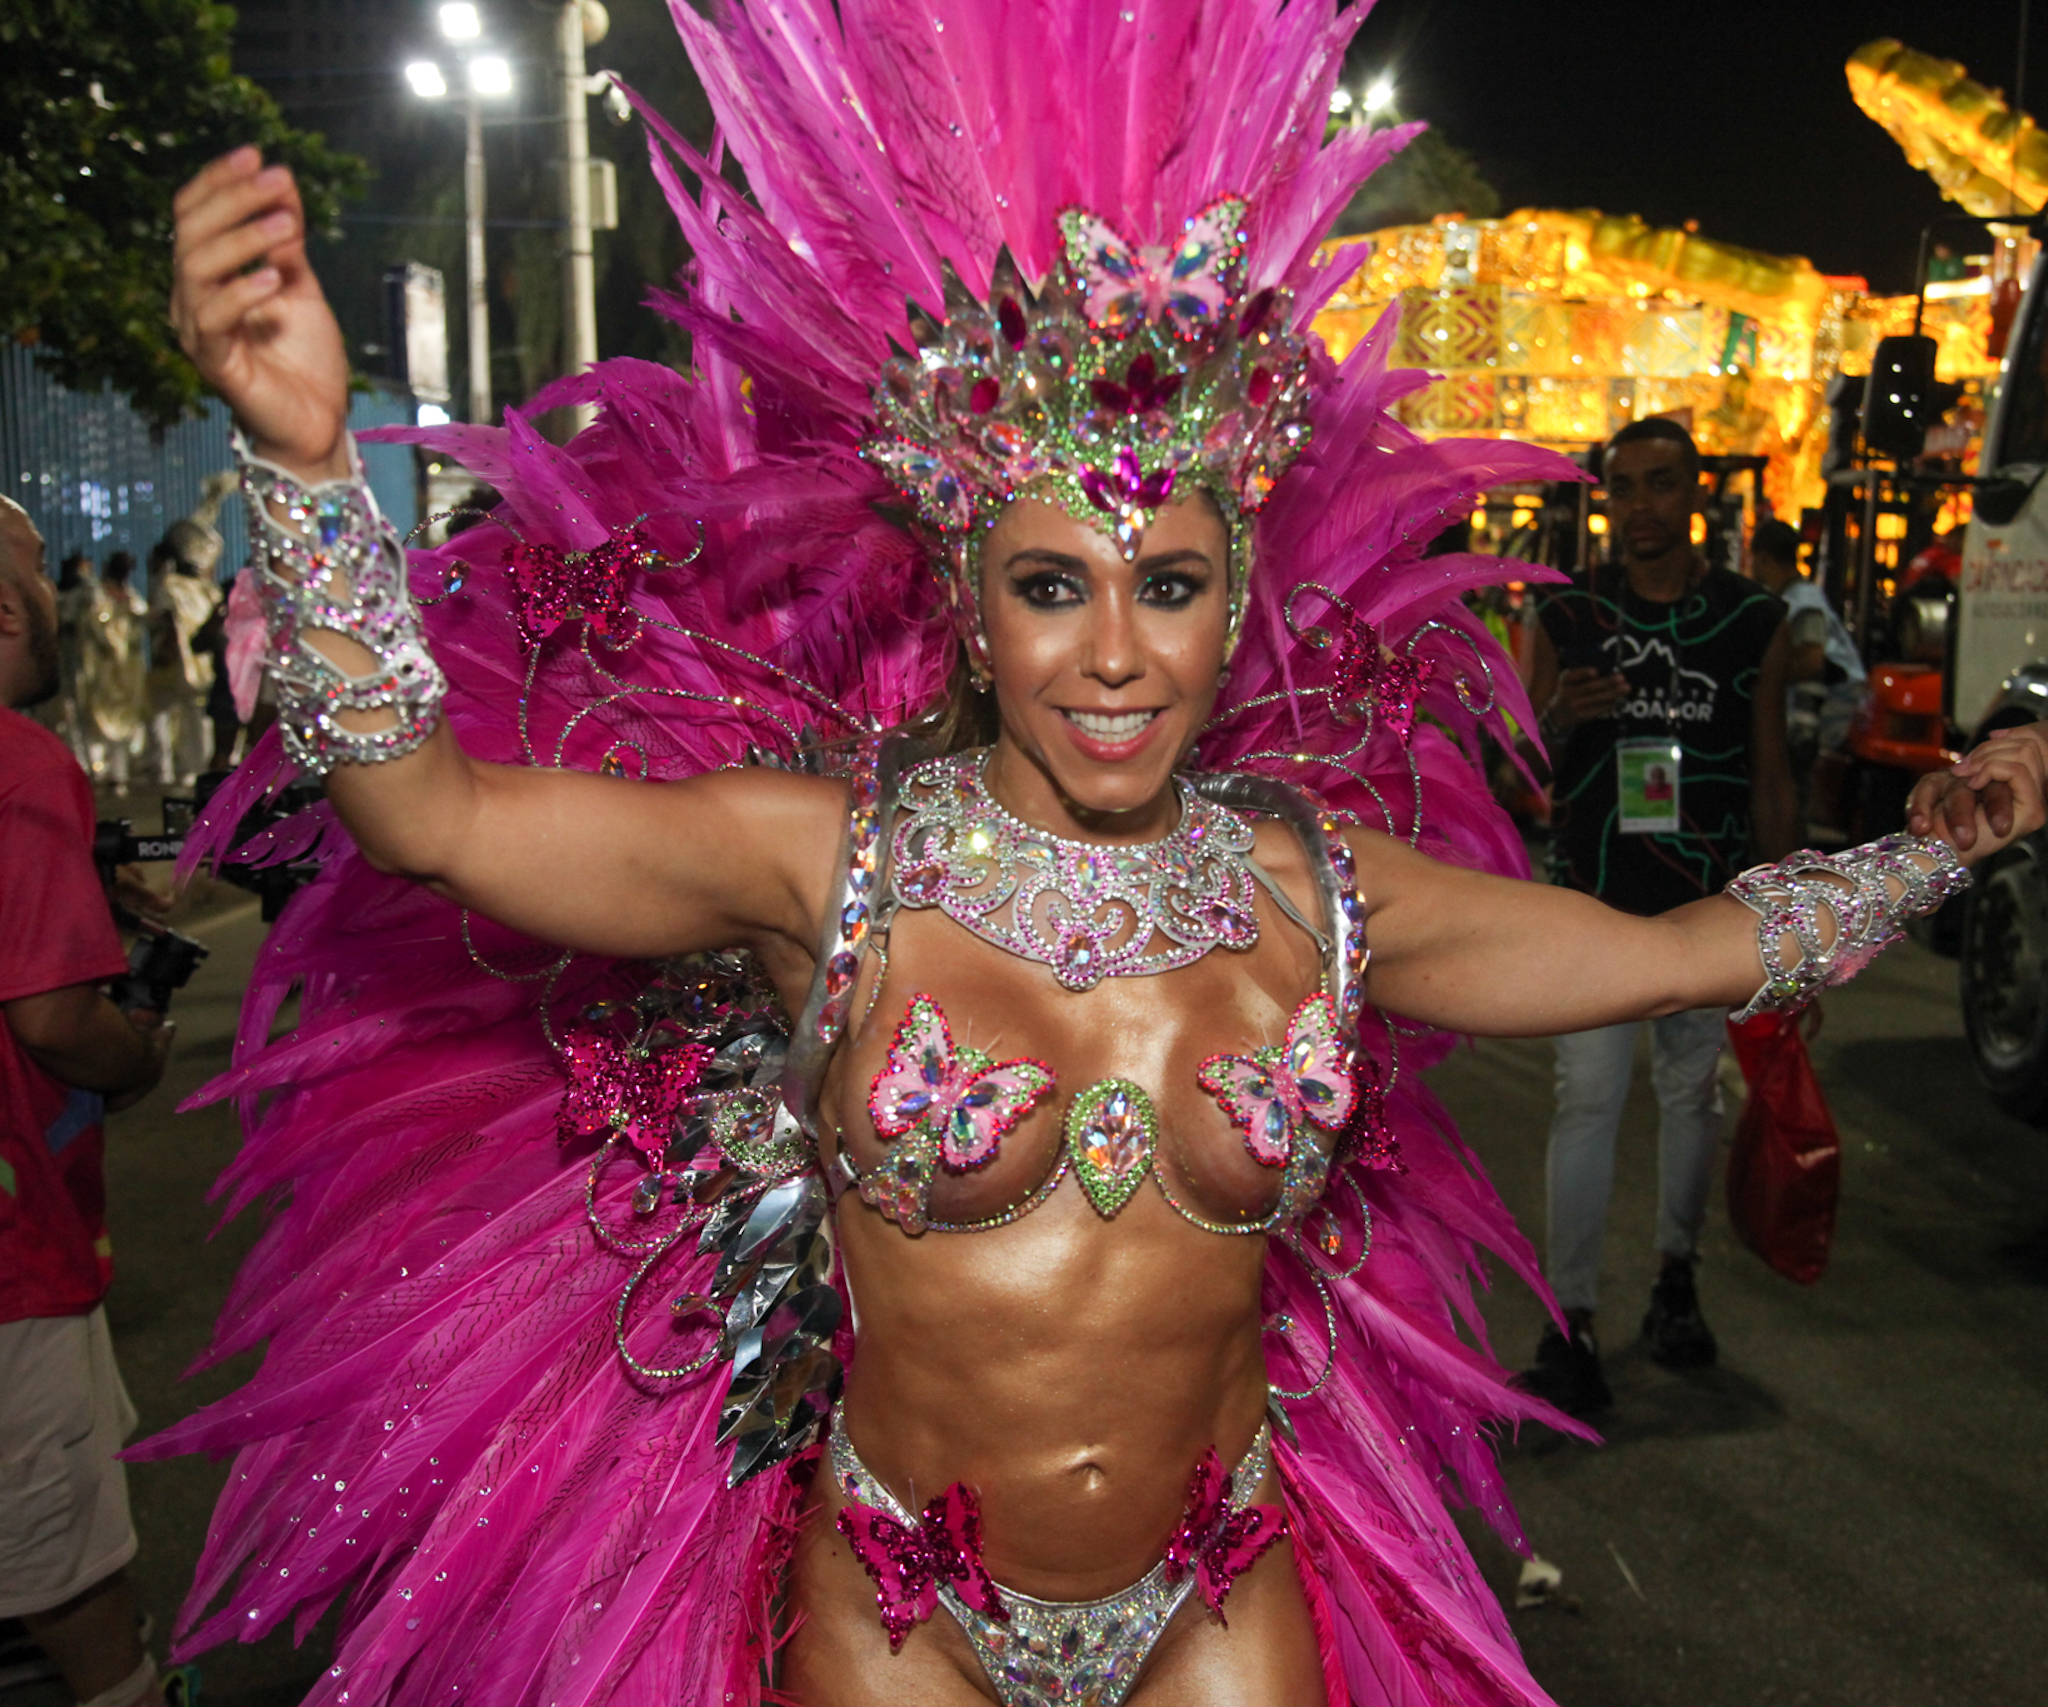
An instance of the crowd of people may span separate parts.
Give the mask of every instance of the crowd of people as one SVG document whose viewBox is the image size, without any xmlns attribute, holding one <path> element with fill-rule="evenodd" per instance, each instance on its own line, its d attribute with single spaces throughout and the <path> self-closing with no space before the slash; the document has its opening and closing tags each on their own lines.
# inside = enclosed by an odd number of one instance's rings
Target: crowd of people
<svg viewBox="0 0 2048 1707">
<path fill-rule="evenodd" d="M 235 709 L 225 666 L 225 595 L 218 579 L 223 539 L 211 522 L 187 517 L 173 523 L 152 550 L 141 573 L 132 551 L 114 550 L 100 563 L 81 548 L 61 560 L 56 589 L 58 693 L 37 717 L 62 738 L 96 785 L 120 793 L 139 783 L 186 789 L 204 772 L 227 770 L 239 753 L 243 725 Z"/>
</svg>

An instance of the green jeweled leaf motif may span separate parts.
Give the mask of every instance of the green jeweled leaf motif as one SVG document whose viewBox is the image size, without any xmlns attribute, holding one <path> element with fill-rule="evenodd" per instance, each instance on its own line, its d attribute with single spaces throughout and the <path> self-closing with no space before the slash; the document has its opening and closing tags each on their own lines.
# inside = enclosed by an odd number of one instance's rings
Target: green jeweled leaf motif
<svg viewBox="0 0 2048 1707">
<path fill-rule="evenodd" d="M 816 1159 L 816 1145 L 787 1112 L 778 1093 L 750 1088 L 727 1094 L 717 1103 L 711 1122 L 712 1138 L 726 1158 L 748 1173 L 779 1180 L 793 1176 Z"/>
<path fill-rule="evenodd" d="M 1157 1139 L 1157 1116 L 1151 1099 L 1143 1087 L 1127 1079 L 1111 1078 L 1097 1082 L 1079 1094 L 1070 1107 L 1065 1122 L 1065 1140 L 1082 1188 L 1095 1208 L 1104 1218 L 1113 1218 L 1127 1202 L 1152 1166 Z"/>
</svg>

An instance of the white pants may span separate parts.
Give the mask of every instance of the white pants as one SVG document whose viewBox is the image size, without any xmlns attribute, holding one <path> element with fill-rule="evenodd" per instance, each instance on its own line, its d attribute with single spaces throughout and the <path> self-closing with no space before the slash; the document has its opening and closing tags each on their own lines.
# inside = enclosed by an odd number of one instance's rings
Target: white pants
<svg viewBox="0 0 2048 1707">
<path fill-rule="evenodd" d="M 1549 1138 L 1547 1169 L 1548 1247 L 1544 1269 L 1562 1308 L 1595 1309 L 1604 1229 L 1612 1187 L 1618 1133 L 1632 1077 L 1639 1021 L 1557 1037 L 1556 1107 Z M 1648 1022 L 1652 1031 L 1652 1077 L 1660 1107 L 1659 1145 L 1660 1195 L 1655 1247 L 1666 1256 L 1691 1258 L 1703 1223 L 1723 1124 L 1717 1060 L 1725 1039 L 1725 1009 L 1687 1010 Z"/>
<path fill-rule="evenodd" d="M 203 695 L 179 690 L 178 696 L 159 701 L 151 720 L 151 755 L 159 783 L 172 786 L 187 785 L 209 764 L 212 738 Z"/>
</svg>

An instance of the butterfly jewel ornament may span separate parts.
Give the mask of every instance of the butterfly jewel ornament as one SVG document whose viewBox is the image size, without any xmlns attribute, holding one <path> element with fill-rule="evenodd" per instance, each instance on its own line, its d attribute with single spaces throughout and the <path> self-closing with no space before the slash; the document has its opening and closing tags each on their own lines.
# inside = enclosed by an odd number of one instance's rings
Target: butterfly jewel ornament
<svg viewBox="0 0 2048 1707">
<path fill-rule="evenodd" d="M 1002 1139 L 1054 1084 L 1056 1076 L 1046 1064 L 1026 1057 L 999 1062 L 972 1047 L 955 1048 L 944 1012 L 930 996 L 914 996 L 869 1091 L 868 1108 L 877 1135 L 897 1140 L 860 1182 L 861 1197 L 910 1233 L 923 1232 L 934 1164 L 958 1173 L 973 1170 L 995 1160 Z"/>
<path fill-rule="evenodd" d="M 1283 1510 L 1273 1505 L 1253 1504 L 1236 1511 L 1231 1507 L 1232 1475 L 1225 1472 L 1213 1447 L 1205 1451 L 1191 1478 L 1186 1513 L 1167 1546 L 1164 1564 L 1167 1581 L 1177 1583 L 1193 1573 L 1197 1591 L 1208 1607 L 1222 1617 L 1222 1606 L 1236 1578 L 1288 1532 Z"/>
<path fill-rule="evenodd" d="M 909 1525 L 874 1507 L 854 1502 L 841 1511 L 835 1523 L 876 1586 L 877 1605 L 893 1651 L 898 1649 L 914 1625 L 929 1619 L 938 1608 L 941 1585 L 952 1588 L 966 1603 L 999 1622 L 1008 1622 L 1008 1612 L 982 1562 L 981 1522 L 976 1494 L 963 1484 L 954 1483 L 927 1504 L 918 1523 Z"/>
<path fill-rule="evenodd" d="M 519 543 L 511 553 L 510 568 L 515 590 L 517 621 L 523 643 L 530 649 L 565 622 L 585 619 L 598 634 L 609 634 L 624 610 L 627 581 L 660 565 L 660 551 L 637 523 L 619 531 L 589 552 L 564 552 L 547 545 Z"/>
<path fill-rule="evenodd" d="M 1292 298 L 1279 290 L 1246 291 L 1249 208 L 1228 196 L 1187 218 L 1170 244 L 1138 244 L 1086 209 L 1070 209 L 1060 216 L 1061 252 L 1052 276 L 1032 287 L 1005 256 L 997 265 L 986 304 L 949 278 L 943 323 L 912 311 L 917 351 L 886 363 L 874 392 L 878 428 L 861 450 L 908 497 L 936 541 L 939 572 L 974 663 L 987 665 L 975 590 L 977 542 L 1015 497 L 1042 497 L 1109 535 L 1131 559 L 1157 508 L 1199 489 L 1216 501 L 1230 532 L 1231 637 L 1244 611 L 1247 517 L 1263 505 L 1280 475 L 1309 441 L 1310 363 L 1321 347 L 1292 326 Z"/>
<path fill-rule="evenodd" d="M 603 1132 L 623 1135 L 650 1162 L 659 1157 L 670 1143 L 682 1105 L 698 1083 L 711 1052 L 698 1043 L 648 1050 L 596 1031 L 579 1030 L 566 1035 L 561 1054 L 570 1080 L 557 1113 L 558 1134 L 562 1142 Z"/>
<path fill-rule="evenodd" d="M 1215 1098 L 1242 1134 L 1252 1157 L 1264 1166 L 1283 1167 L 1295 1156 L 1297 1144 L 1312 1126 L 1332 1135 L 1344 1129 L 1357 1097 L 1353 1047 L 1344 1035 L 1331 999 L 1320 993 L 1305 1000 L 1292 1017 L 1285 1044 L 1260 1049 L 1247 1056 L 1220 1054 L 1205 1059 L 1197 1070 L 1198 1083 Z"/>
</svg>

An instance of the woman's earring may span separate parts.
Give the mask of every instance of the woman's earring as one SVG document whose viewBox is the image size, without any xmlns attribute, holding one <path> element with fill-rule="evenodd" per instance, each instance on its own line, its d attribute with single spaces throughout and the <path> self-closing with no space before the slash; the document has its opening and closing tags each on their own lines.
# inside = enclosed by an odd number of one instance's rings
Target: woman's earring
<svg viewBox="0 0 2048 1707">
<path fill-rule="evenodd" d="M 973 618 L 973 625 L 966 637 L 965 648 L 971 685 L 977 693 L 986 694 L 991 691 L 993 683 L 991 656 L 985 631 L 977 608 Z"/>
</svg>

